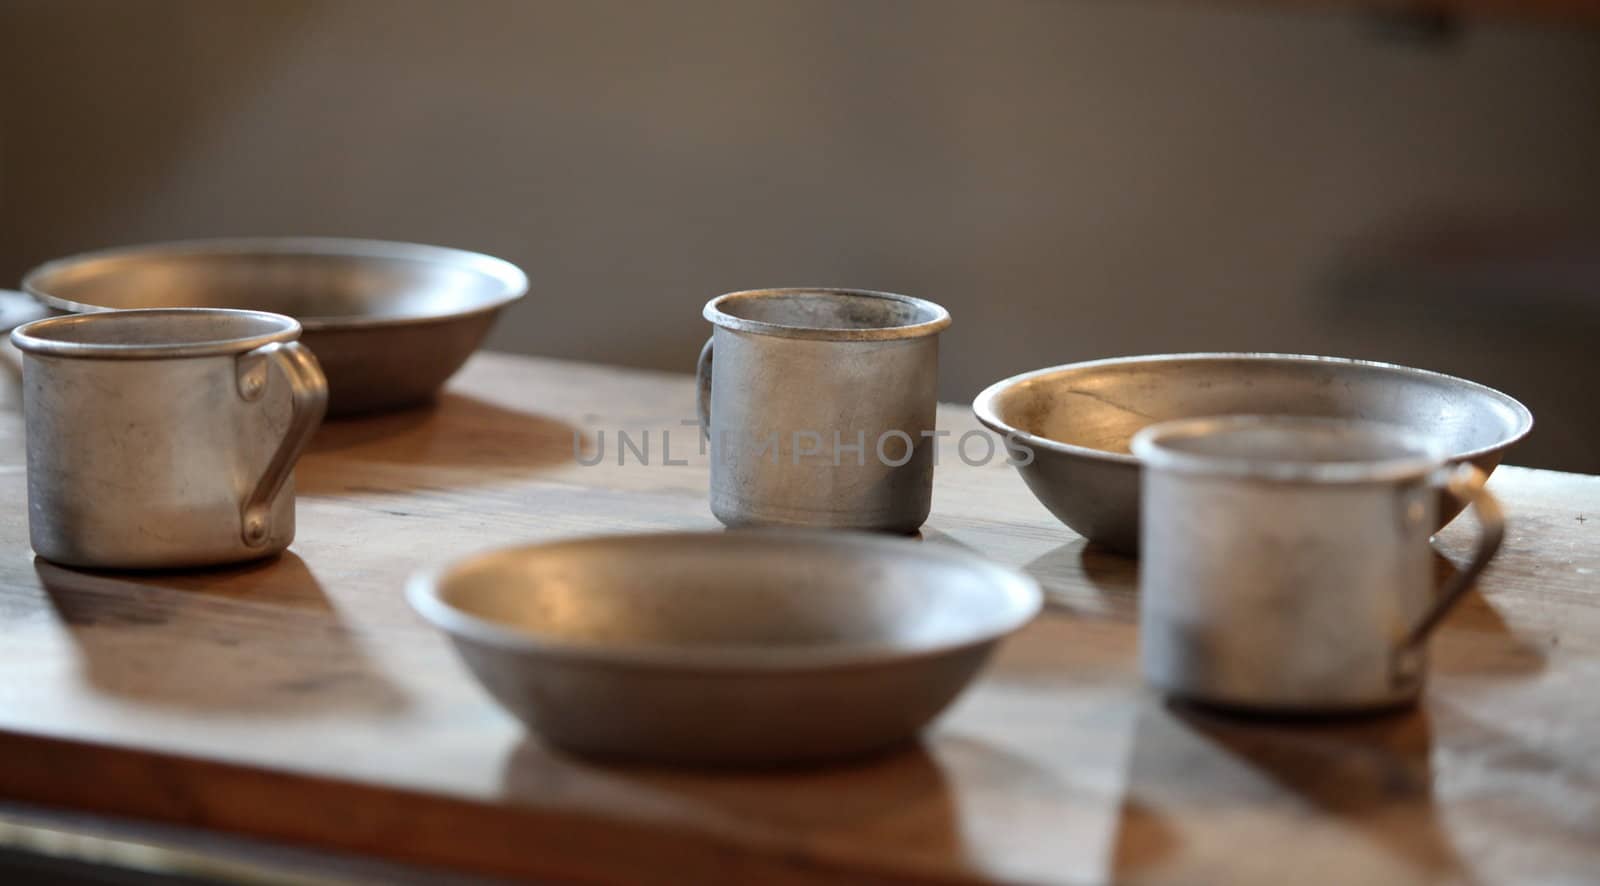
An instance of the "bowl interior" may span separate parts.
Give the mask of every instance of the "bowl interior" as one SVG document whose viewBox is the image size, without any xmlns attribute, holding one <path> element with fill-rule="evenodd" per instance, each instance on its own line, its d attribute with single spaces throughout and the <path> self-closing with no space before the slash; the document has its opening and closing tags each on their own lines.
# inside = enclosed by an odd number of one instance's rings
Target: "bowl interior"
<svg viewBox="0 0 1600 886">
<path fill-rule="evenodd" d="M 593 650 L 694 650 L 722 653 L 788 651 L 916 651 L 989 639 L 1019 626 L 1038 608 L 1037 589 L 1020 575 L 960 554 L 913 541 L 763 532 L 727 532 L 612 537 L 521 548 L 472 558 L 440 576 L 430 592 L 447 614 L 467 618 L 445 628 L 471 631 L 473 622 L 508 631 L 535 644 Z"/>
<path fill-rule="evenodd" d="M 506 262 L 476 253 L 407 244 L 311 239 L 144 247 L 66 258 L 43 266 L 27 276 L 24 287 L 55 307 L 80 311 L 97 308 L 202 307 L 245 308 L 284 314 L 303 320 L 434 317 L 447 316 L 491 307 L 519 296 L 527 284 L 520 271 Z"/>
<path fill-rule="evenodd" d="M 1027 375 L 996 392 L 989 404 L 995 418 L 1012 428 L 1042 439 L 1127 456 L 1132 436 L 1148 425 L 1173 419 L 1229 415 L 1275 415 L 1361 419 L 1403 426 L 1427 434 L 1454 458 L 1505 445 L 1526 433 L 1532 419 L 1516 401 L 1491 389 L 1447 376 L 1379 364 L 1309 358 L 1197 356 L 1083 364 Z"/>
</svg>

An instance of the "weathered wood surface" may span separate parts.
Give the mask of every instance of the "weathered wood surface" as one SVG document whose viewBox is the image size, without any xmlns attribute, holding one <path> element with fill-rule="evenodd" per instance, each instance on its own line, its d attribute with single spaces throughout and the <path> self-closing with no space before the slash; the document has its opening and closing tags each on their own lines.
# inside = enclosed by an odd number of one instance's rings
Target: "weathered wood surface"
<svg viewBox="0 0 1600 886">
<path fill-rule="evenodd" d="M 1349 882 L 1595 880 L 1600 868 L 1600 478 L 1503 468 L 1492 481 L 1513 520 L 1508 543 L 1475 597 L 1451 618 L 1436 644 L 1431 693 L 1413 714 L 1342 723 L 1249 724 L 1168 705 L 1141 688 L 1135 671 L 1135 564 L 1090 548 L 1054 521 L 1006 466 L 966 467 L 946 440 L 926 543 L 962 545 L 1034 573 L 1050 591 L 1048 612 L 1016 638 L 918 749 L 840 769 L 762 774 L 693 774 L 595 765 L 549 752 L 488 700 L 438 637 L 402 601 L 403 577 L 426 564 L 503 543 L 607 531 L 711 528 L 703 457 L 694 450 L 692 381 L 684 377 L 481 354 L 434 410 L 328 425 L 299 469 L 299 540 L 281 560 L 229 570 L 158 575 L 81 574 L 35 560 L 26 542 L 21 424 L 14 411 L 0 416 L 0 789 L 0 797 L 152 819 L 489 873 L 587 881 L 804 882 L 822 879 L 1215 882 Z M 616 430 L 651 431 L 653 464 L 615 464 Z M 574 430 L 592 447 L 605 431 L 607 460 L 590 468 L 574 460 Z M 1464 520 L 1441 536 L 1446 555 L 1464 556 L 1473 528 Z M 946 407 L 940 422 L 957 433 L 974 426 L 964 407 Z M 662 429 L 688 466 L 660 464 Z"/>
</svg>

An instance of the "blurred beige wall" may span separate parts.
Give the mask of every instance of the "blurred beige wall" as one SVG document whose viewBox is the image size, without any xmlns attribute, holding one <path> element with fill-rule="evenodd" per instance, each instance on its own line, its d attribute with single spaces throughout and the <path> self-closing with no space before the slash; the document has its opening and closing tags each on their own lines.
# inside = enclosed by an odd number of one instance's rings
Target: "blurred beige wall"
<svg viewBox="0 0 1600 886">
<path fill-rule="evenodd" d="M 1457 40 L 1434 45 L 1393 39 L 1360 14 L 1247 5 L 1075 0 L 677 0 L 673 2 L 12 2 L 0 7 L 0 280 L 55 255 L 125 242 L 251 233 L 343 234 L 443 243 L 501 254 L 529 270 L 535 293 L 503 320 L 495 348 L 687 371 L 707 330 L 698 313 L 705 298 L 725 290 L 772 285 L 849 285 L 914 293 L 946 303 L 957 320 L 944 342 L 942 393 L 963 400 L 989 381 L 1027 368 L 1115 354 L 1201 349 L 1306 351 L 1395 360 L 1468 375 L 1525 398 L 1542 424 L 1514 460 L 1600 471 L 1599 430 L 1584 401 L 1600 363 L 1593 354 L 1596 305 L 1536 316 L 1509 299 L 1390 312 L 1379 299 L 1345 299 L 1329 282 L 1350 244 L 1397 221 L 1444 212 L 1593 216 L 1600 189 L 1600 39 L 1589 33 L 1518 24 L 1469 22 Z"/>
</svg>

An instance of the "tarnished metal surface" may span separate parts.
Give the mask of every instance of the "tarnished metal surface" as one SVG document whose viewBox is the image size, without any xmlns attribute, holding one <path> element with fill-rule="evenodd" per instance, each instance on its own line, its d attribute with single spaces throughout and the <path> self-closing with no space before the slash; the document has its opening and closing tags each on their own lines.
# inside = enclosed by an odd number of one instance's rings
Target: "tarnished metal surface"
<svg viewBox="0 0 1600 886">
<path fill-rule="evenodd" d="M 315 353 L 329 381 L 329 414 L 342 415 L 412 406 L 429 400 L 480 344 L 501 309 L 527 292 L 526 275 L 505 261 L 476 253 L 427 245 L 332 238 L 248 238 L 195 241 L 123 248 L 63 258 L 36 268 L 24 277 L 23 289 L 57 311 L 76 312 L 121 308 L 210 307 L 262 310 L 295 317 L 305 328 L 301 342 Z"/>
<path fill-rule="evenodd" d="M 1331 419 L 1232 417 L 1159 423 L 1136 434 L 1131 448 L 1145 463 L 1140 575 L 1140 660 L 1146 680 L 1165 692 L 1208 703 L 1273 712 L 1331 713 L 1382 708 L 1413 701 L 1424 684 L 1427 636 L 1497 550 L 1504 530 L 1499 506 L 1482 487 L 1484 474 L 1472 465 L 1445 468 L 1442 447 L 1433 438 L 1389 425 Z M 1483 530 L 1473 561 L 1435 594 L 1431 538 L 1441 490 L 1447 484 L 1455 495 L 1472 500 Z"/>
<path fill-rule="evenodd" d="M 1135 432 L 1158 421 L 1205 416 L 1251 414 L 1366 419 L 1407 427 L 1439 439 L 1451 462 L 1469 461 L 1488 474 L 1498 465 L 1506 449 L 1530 431 L 1533 416 L 1519 401 L 1485 386 L 1438 373 L 1387 364 L 1324 357 L 1260 354 L 1181 354 L 1111 359 L 1061 366 L 1018 375 L 990 386 L 973 403 L 978 420 L 999 433 L 1014 433 L 1035 452 L 1031 463 L 1018 468 L 1030 489 L 1057 518 L 1084 536 L 1121 552 L 1136 552 L 1139 526 L 1139 465 L 1127 448 Z M 1454 518 L 1466 503 L 1446 493 L 1439 507 L 1437 527 Z"/>
<path fill-rule="evenodd" d="M 772 530 L 602 537 L 512 549 L 482 555 L 412 580 L 408 596 L 422 615 L 449 634 L 468 665 L 501 704 L 554 744 L 579 752 L 680 763 L 734 765 L 793 763 L 855 755 L 908 741 L 963 689 L 1001 638 L 1025 624 L 1040 608 L 1041 594 L 1034 580 L 956 550 L 929 543 L 857 534 Z"/>
<path fill-rule="evenodd" d="M 710 300 L 703 313 L 716 327 L 699 360 L 701 418 L 711 449 L 710 501 L 713 514 L 727 526 L 795 526 L 913 532 L 926 520 L 931 505 L 939 332 L 949 325 L 949 314 L 937 304 L 901 295 L 854 290 L 775 289 L 732 293 Z"/>
<path fill-rule="evenodd" d="M 23 410 L 26 427 L 30 540 L 37 555 L 65 565 L 102 568 L 165 568 L 204 566 L 258 558 L 283 550 L 295 536 L 292 467 L 323 417 L 327 387 L 311 353 L 296 342 L 300 327 L 292 318 L 260 312 L 210 309 L 166 309 L 101 312 L 36 320 L 17 329 L 11 339 L 23 353 Z"/>
</svg>

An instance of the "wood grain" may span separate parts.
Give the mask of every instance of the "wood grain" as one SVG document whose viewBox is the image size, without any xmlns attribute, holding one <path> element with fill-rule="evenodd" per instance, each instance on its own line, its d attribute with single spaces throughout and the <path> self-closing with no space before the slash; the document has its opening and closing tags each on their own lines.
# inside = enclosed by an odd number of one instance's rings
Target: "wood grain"
<svg viewBox="0 0 1600 886">
<path fill-rule="evenodd" d="M 0 602 L 0 794 L 13 800 L 189 825 L 488 874 L 596 882 L 1040 881 L 1057 882 L 1510 882 L 1593 879 L 1600 870 L 1600 537 L 1600 478 L 1505 468 L 1493 480 L 1513 523 L 1504 552 L 1437 640 L 1430 695 L 1418 712 L 1351 722 L 1267 723 L 1232 720 L 1168 704 L 1141 689 L 1135 670 L 1136 564 L 1088 546 L 1049 517 L 1006 466 L 964 466 L 947 438 L 925 543 L 965 546 L 1035 574 L 1051 595 L 1047 613 L 1007 645 L 987 673 L 916 749 L 838 769 L 750 774 L 702 774 L 602 766 L 550 752 L 498 710 L 400 596 L 404 576 L 425 565 L 498 544 L 607 531 L 710 528 L 704 459 L 695 448 L 692 383 L 685 377 L 481 354 L 433 410 L 327 425 L 300 468 L 299 541 L 279 560 L 227 570 L 155 575 L 71 572 L 34 559 L 27 547 L 19 418 L 0 412 Z M 668 432 L 678 466 L 615 463 L 616 430 Z M 1440 537 L 1446 556 L 1464 556 L 1473 528 L 1463 522 Z M 974 425 L 964 408 L 946 407 L 939 420 L 958 435 Z M 591 455 L 605 437 L 608 458 L 590 468 L 574 460 L 574 435 Z"/>
</svg>

